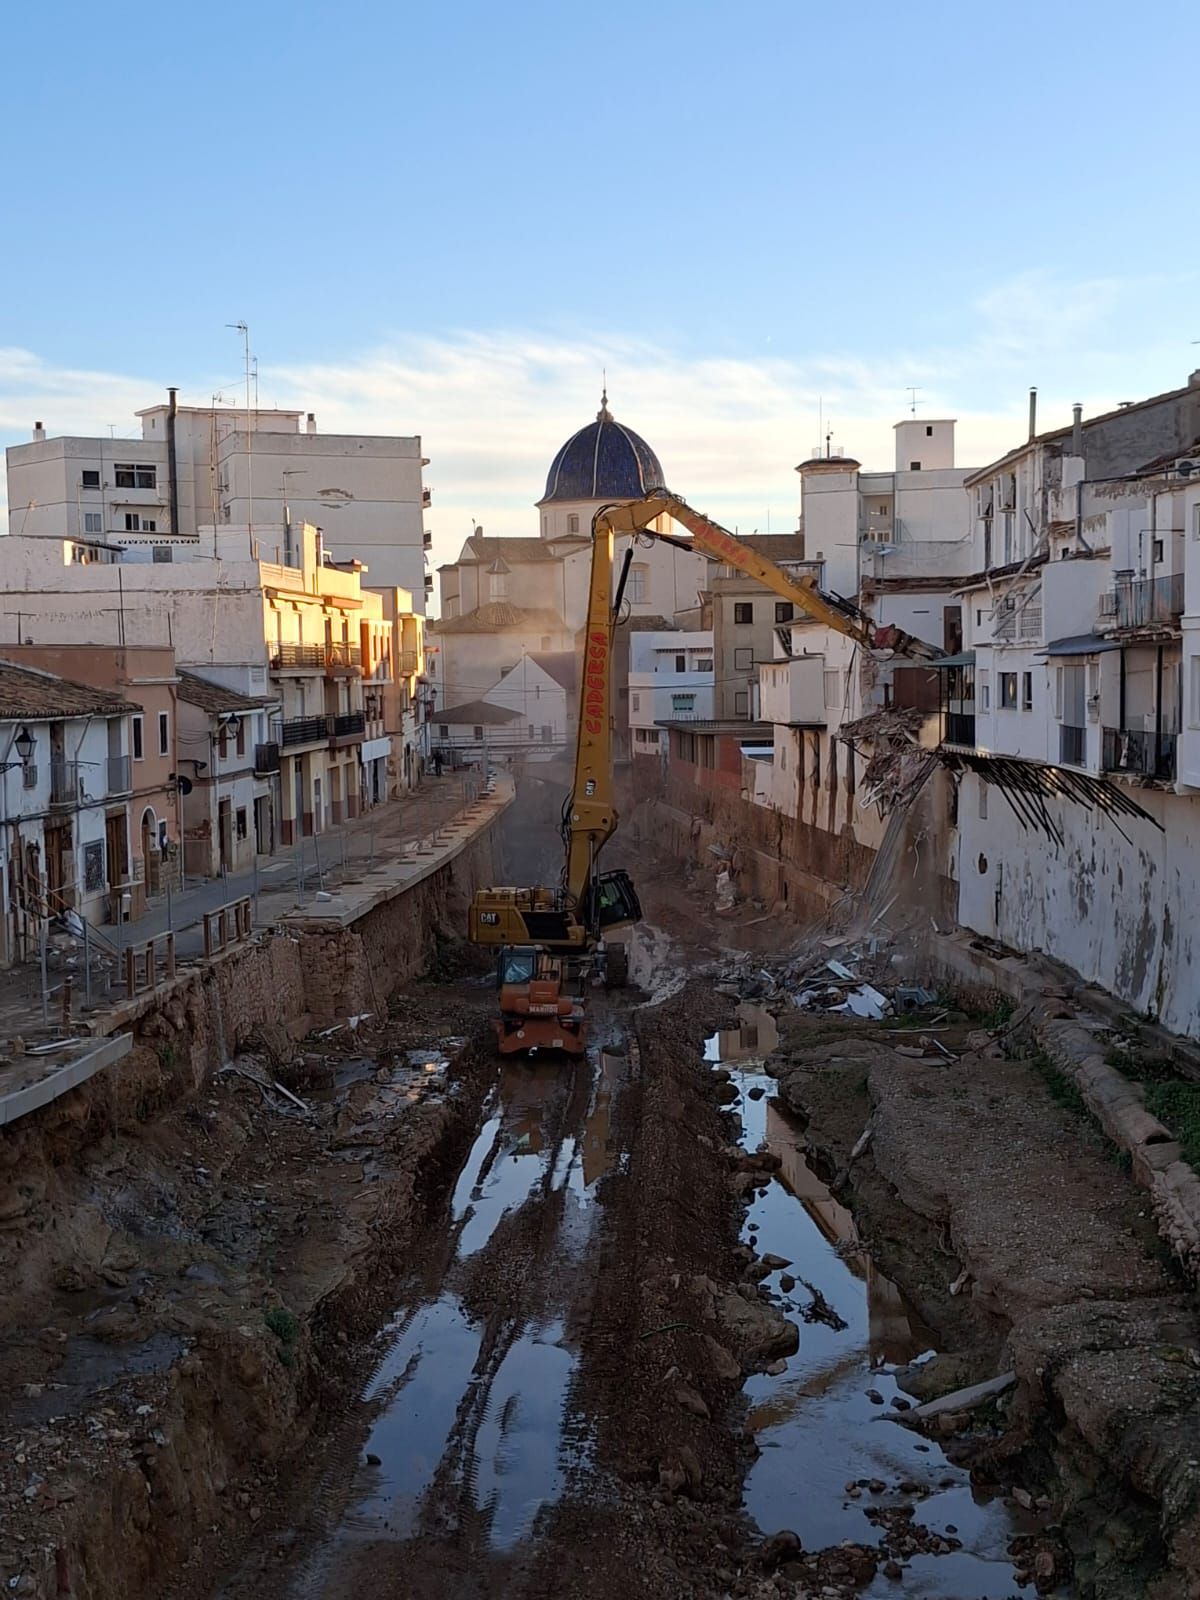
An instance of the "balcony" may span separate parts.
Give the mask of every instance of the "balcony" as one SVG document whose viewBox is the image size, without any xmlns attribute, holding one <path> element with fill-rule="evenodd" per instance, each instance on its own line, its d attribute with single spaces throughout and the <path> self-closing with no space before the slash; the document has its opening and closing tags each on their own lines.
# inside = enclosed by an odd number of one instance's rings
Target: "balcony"
<svg viewBox="0 0 1200 1600">
<path fill-rule="evenodd" d="M 325 658 L 324 662 L 327 674 L 334 676 L 343 676 L 361 672 L 362 654 L 360 646 L 342 642 L 336 642 L 325 645 Z"/>
<path fill-rule="evenodd" d="M 422 492 L 422 504 L 425 509 L 431 507 L 432 501 L 432 492 L 431 488 L 423 487 Z"/>
<path fill-rule="evenodd" d="M 285 672 L 308 671 L 324 672 L 325 666 L 325 646 L 316 644 L 282 643 L 276 646 L 273 652 L 271 662 L 272 670 Z"/>
<path fill-rule="evenodd" d="M 1107 772 L 1128 773 L 1147 778 L 1173 782 L 1176 775 L 1176 753 L 1177 735 L 1173 733 L 1156 734 L 1142 730 L 1114 729 L 1104 728 L 1103 733 L 1103 769 Z"/>
<path fill-rule="evenodd" d="M 282 723 L 281 744 L 284 749 L 324 742 L 328 736 L 328 719 L 324 716 L 288 718 Z"/>
<path fill-rule="evenodd" d="M 1039 598 L 1023 604 L 1018 600 L 1015 604 L 998 608 L 993 615 L 993 642 L 1001 644 L 1034 643 L 1041 641 L 1043 623 L 1043 610 L 1041 602 Z"/>
<path fill-rule="evenodd" d="M 1119 629 L 1162 628 L 1177 627 L 1184 608 L 1184 575 L 1180 573 L 1151 579 L 1119 581 L 1114 590 L 1101 597 L 1099 616 L 1101 624 Z"/>
<path fill-rule="evenodd" d="M 80 798 L 80 777 L 79 762 L 72 760 L 52 759 L 50 763 L 50 802 L 52 806 L 77 806 Z"/>
<path fill-rule="evenodd" d="M 401 676 L 411 676 L 417 672 L 418 662 L 418 654 L 416 650 L 400 650 L 399 655 L 399 664 L 398 669 Z"/>
<path fill-rule="evenodd" d="M 942 742 L 962 747 L 974 748 L 976 742 L 975 727 L 976 719 L 974 713 L 968 713 L 948 711 L 945 715 L 945 730 Z"/>
<path fill-rule="evenodd" d="M 860 520 L 860 540 L 870 543 L 892 543 L 894 536 L 894 526 L 893 517 L 890 512 L 872 512 Z"/>
<path fill-rule="evenodd" d="M 431 530 L 423 530 L 423 548 L 428 551 L 432 548 L 433 540 L 433 536 Z"/>
<path fill-rule="evenodd" d="M 1072 725 L 1060 724 L 1059 753 L 1060 764 L 1081 767 L 1086 766 L 1086 728 Z"/>
<path fill-rule="evenodd" d="M 129 756 L 110 756 L 107 760 L 107 792 L 111 797 L 127 794 L 132 791 L 131 770 L 131 761 Z"/>
<path fill-rule="evenodd" d="M 278 742 L 256 743 L 254 770 L 256 775 L 265 776 L 276 773 L 280 770 L 280 746 Z"/>
<path fill-rule="evenodd" d="M 361 711 L 339 714 L 328 718 L 330 744 L 336 747 L 362 740 L 365 730 L 365 713 Z"/>
</svg>

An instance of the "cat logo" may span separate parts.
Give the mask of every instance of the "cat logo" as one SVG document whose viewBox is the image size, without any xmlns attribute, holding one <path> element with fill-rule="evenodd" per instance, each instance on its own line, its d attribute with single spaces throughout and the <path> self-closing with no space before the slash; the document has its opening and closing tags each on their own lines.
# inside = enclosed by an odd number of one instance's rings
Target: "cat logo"
<svg viewBox="0 0 1200 1600">
<path fill-rule="evenodd" d="M 479 913 L 479 920 L 481 925 L 486 926 L 498 926 L 500 920 L 499 913 L 492 911 L 484 911 Z"/>
</svg>

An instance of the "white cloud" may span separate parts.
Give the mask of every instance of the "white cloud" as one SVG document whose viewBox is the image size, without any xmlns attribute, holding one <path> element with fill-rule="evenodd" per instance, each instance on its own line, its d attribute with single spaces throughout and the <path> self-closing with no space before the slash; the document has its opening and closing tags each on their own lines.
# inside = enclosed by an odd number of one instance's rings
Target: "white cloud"
<svg viewBox="0 0 1200 1600">
<path fill-rule="evenodd" d="M 453 559 L 474 518 L 495 534 L 532 533 L 548 464 L 563 439 L 595 415 L 605 368 L 613 414 L 644 435 L 660 456 L 668 484 L 727 525 L 781 531 L 795 525 L 800 487 L 793 468 L 818 442 L 818 408 L 833 430 L 833 442 L 877 470 L 892 465 L 892 424 L 906 413 L 906 385 L 919 383 L 922 414 L 958 416 L 958 461 L 981 465 L 1019 442 L 1025 427 L 1025 386 L 1051 367 L 1078 389 L 1045 383 L 1039 416 L 1044 427 L 1067 422 L 1076 397 L 1091 414 L 1123 398 L 1171 386 L 1178 375 L 1149 370 L 1142 352 L 1117 363 L 1095 335 L 1111 320 L 1123 286 L 1102 277 L 1072 285 L 1025 273 L 981 296 L 974 309 L 970 342 L 910 355 L 899 348 L 873 356 L 832 349 L 801 360 L 771 355 L 697 358 L 627 337 L 465 330 L 438 337 L 403 335 L 337 363 L 261 364 L 260 403 L 314 411 L 322 431 L 420 433 L 429 458 L 435 562 Z M 134 411 L 162 396 L 159 379 L 51 366 L 25 350 L 0 350 L 0 437 L 16 443 L 39 418 L 51 433 L 137 433 Z M 209 403 L 213 375 L 195 372 L 180 394 L 189 403 Z"/>
</svg>

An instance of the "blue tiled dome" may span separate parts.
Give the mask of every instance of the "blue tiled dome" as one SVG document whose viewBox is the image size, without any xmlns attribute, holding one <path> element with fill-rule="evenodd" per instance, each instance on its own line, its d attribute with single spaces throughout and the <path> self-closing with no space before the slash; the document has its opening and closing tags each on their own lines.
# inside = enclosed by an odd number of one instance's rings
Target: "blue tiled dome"
<svg viewBox="0 0 1200 1600">
<path fill-rule="evenodd" d="M 544 497 L 538 504 L 559 501 L 623 500 L 639 498 L 652 489 L 664 486 L 662 468 L 653 450 L 638 434 L 615 421 L 608 409 L 606 394 L 596 420 L 574 434 L 559 450 L 550 467 Z"/>
</svg>

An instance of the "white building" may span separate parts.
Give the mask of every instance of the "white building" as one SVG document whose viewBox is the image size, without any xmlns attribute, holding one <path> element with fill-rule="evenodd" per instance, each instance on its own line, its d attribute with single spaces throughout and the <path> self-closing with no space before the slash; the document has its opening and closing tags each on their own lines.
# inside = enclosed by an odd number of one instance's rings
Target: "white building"
<svg viewBox="0 0 1200 1600">
<path fill-rule="evenodd" d="M 211 541 L 202 530 L 246 525 L 259 537 L 262 558 L 289 565 L 289 551 L 271 547 L 269 529 L 308 522 L 322 530 L 325 549 L 339 560 L 360 559 L 369 565 L 376 584 L 410 589 L 422 610 L 433 581 L 426 574 L 423 517 L 431 495 L 423 485 L 420 437 L 320 434 L 312 412 L 179 406 L 173 389 L 167 402 L 140 411 L 141 439 L 46 437 L 42 422 L 35 424 L 32 442 L 7 449 L 9 533 L 121 546 L 129 559 L 171 561 L 189 544 L 202 552 Z"/>
<path fill-rule="evenodd" d="M 5 965 L 36 955 L 42 929 L 51 918 L 73 911 L 94 925 L 118 920 L 132 898 L 129 798 L 132 791 L 131 717 L 138 708 L 112 691 L 89 688 L 42 671 L 0 660 L 0 887 L 6 912 L 0 937 L 0 957 Z"/>
<path fill-rule="evenodd" d="M 1198 372 L 1187 386 L 1096 418 L 1035 435 L 969 483 L 979 575 L 962 589 L 964 649 L 945 669 L 944 757 L 960 775 L 956 822 L 946 844 L 958 881 L 958 917 L 963 925 L 1019 949 L 1049 951 L 1081 974 L 1185 1034 L 1200 1029 L 1199 816 L 1195 791 L 1200 785 L 1200 379 Z"/>
<path fill-rule="evenodd" d="M 278 841 L 280 748 L 278 742 L 280 698 L 267 695 L 251 697 L 185 670 L 178 670 L 178 737 L 181 773 L 186 781 L 183 802 L 185 871 L 211 876 L 242 871 L 252 864 L 256 854 L 272 854 Z"/>
<path fill-rule="evenodd" d="M 710 720 L 714 715 L 713 635 L 711 631 L 639 631 L 631 634 L 628 689 L 629 723 L 633 756 L 659 756 L 660 740 L 667 737 L 658 724 L 672 720 Z"/>
</svg>

